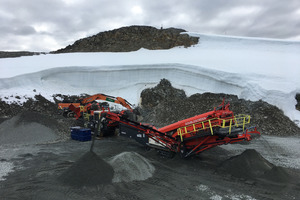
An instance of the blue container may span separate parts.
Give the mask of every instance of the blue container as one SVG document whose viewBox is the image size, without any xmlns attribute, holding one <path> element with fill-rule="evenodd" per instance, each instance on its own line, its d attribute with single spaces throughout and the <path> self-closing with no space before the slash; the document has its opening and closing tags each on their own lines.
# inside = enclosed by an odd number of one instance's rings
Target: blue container
<svg viewBox="0 0 300 200">
<path fill-rule="evenodd" d="M 73 140 L 84 141 L 90 141 L 91 139 L 91 129 L 85 128 L 75 127 L 71 127 L 71 137 Z"/>
</svg>

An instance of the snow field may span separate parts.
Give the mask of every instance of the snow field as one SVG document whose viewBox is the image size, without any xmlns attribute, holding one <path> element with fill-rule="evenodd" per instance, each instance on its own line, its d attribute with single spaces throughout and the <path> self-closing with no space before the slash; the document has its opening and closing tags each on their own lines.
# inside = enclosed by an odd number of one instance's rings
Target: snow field
<svg viewBox="0 0 300 200">
<path fill-rule="evenodd" d="M 106 93 L 110 95 L 123 97 L 133 104 L 138 105 L 140 92 L 146 88 L 154 86 L 163 78 L 170 80 L 173 86 L 185 90 L 188 95 L 206 92 L 235 94 L 240 98 L 256 101 L 261 99 L 282 109 L 286 115 L 300 125 L 300 112 L 295 109 L 296 102 L 295 97 L 296 93 L 300 93 L 300 42 L 259 38 L 251 38 L 209 35 L 194 33 L 188 34 L 200 37 L 199 43 L 193 47 L 188 48 L 178 47 L 168 50 L 151 50 L 141 49 L 135 52 L 113 52 L 52 54 L 26 57 L 0 59 L 0 98 L 8 102 L 16 101 L 21 103 L 36 94 L 40 94 L 52 100 L 52 94 L 77 94 L 86 93 L 90 94 L 101 93 Z"/>
</svg>

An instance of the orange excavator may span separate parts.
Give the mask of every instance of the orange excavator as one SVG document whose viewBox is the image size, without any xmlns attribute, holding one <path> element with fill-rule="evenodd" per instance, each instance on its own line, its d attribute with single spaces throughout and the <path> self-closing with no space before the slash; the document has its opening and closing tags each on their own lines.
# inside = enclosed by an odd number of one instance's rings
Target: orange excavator
<svg viewBox="0 0 300 200">
<path fill-rule="evenodd" d="M 69 117 L 74 117 L 77 119 L 81 117 L 83 113 L 88 113 L 92 115 L 95 110 L 101 110 L 108 107 L 108 104 L 95 102 L 98 100 L 119 104 L 131 111 L 133 111 L 132 105 L 126 100 L 124 98 L 120 97 L 115 97 L 108 95 L 99 93 L 99 94 L 92 95 L 85 98 L 83 98 L 79 99 L 77 103 L 59 103 L 58 106 L 60 113 L 64 113 L 64 116 Z"/>
<path fill-rule="evenodd" d="M 122 105 L 124 107 L 130 110 L 132 110 L 132 105 L 126 100 L 120 97 L 115 97 L 103 94 L 97 94 L 84 98 L 79 100 L 81 104 L 82 105 L 86 105 L 90 103 L 92 103 L 97 100 L 103 100 L 109 102 L 111 102 Z"/>
<path fill-rule="evenodd" d="M 130 111 L 132 112 L 133 110 L 132 105 L 126 100 L 121 97 L 115 97 L 103 94 L 97 94 L 81 99 L 79 99 L 81 106 L 76 107 L 72 103 L 69 107 L 70 110 L 73 111 L 76 119 L 80 118 L 83 114 L 83 113 L 87 113 L 91 115 L 93 115 L 95 110 L 107 110 L 108 106 L 107 104 L 100 104 L 95 101 L 100 100 L 119 104 L 126 108 Z"/>
</svg>

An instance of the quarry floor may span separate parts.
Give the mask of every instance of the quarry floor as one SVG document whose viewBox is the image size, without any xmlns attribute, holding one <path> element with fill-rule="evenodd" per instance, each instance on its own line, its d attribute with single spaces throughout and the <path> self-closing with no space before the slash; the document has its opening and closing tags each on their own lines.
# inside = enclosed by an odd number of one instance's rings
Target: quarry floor
<svg viewBox="0 0 300 200">
<path fill-rule="evenodd" d="M 118 175 L 127 175 L 117 181 L 113 181 L 108 184 L 99 184 L 77 187 L 63 183 L 58 178 L 85 154 L 89 152 L 91 141 L 81 142 L 68 139 L 63 141 L 24 145 L 20 144 L 1 145 L 0 161 L 2 168 L 6 162 L 12 170 L 0 183 L 0 196 L 2 200 L 19 199 L 35 199 L 39 200 L 48 199 L 145 199 L 234 199 L 300 199 L 300 183 L 291 181 L 280 182 L 276 181 L 254 180 L 246 178 L 233 176 L 227 171 L 238 170 L 238 166 L 232 165 L 230 169 L 226 168 L 220 173 L 220 168 L 224 162 L 247 149 L 255 148 L 262 155 L 274 161 L 278 159 L 280 164 L 283 158 L 271 156 L 284 154 L 281 147 L 272 145 L 273 138 L 258 139 L 247 145 L 228 145 L 214 148 L 202 153 L 198 156 L 188 159 L 183 159 L 178 156 L 170 159 L 162 157 L 154 150 L 146 151 L 141 145 L 130 139 L 116 136 L 95 141 L 94 152 L 102 159 L 108 163 L 114 158 L 123 156 L 125 151 L 127 156 L 118 163 Z M 77 176 L 92 176 L 89 172 L 96 167 L 92 166 L 94 162 L 90 160 L 78 170 L 83 171 Z M 288 167 L 289 173 L 299 178 L 300 170 Z M 96 173 L 107 173 L 103 167 L 102 171 Z M 286 157 L 293 159 L 286 152 Z M 300 142 L 299 138 L 293 141 Z"/>
</svg>

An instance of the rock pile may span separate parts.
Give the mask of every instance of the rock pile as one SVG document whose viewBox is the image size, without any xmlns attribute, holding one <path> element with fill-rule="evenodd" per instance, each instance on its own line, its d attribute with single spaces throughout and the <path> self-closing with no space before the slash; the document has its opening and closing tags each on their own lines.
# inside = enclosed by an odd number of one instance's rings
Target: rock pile
<svg viewBox="0 0 300 200">
<path fill-rule="evenodd" d="M 300 111 L 300 93 L 297 93 L 295 99 L 296 97 L 297 102 L 296 107 L 296 109 Z"/>
<path fill-rule="evenodd" d="M 227 174 L 230 174 L 234 176 L 239 178 L 250 179 L 254 179 L 261 176 L 266 172 L 271 170 L 275 166 L 269 162 L 260 155 L 256 150 L 252 149 L 246 149 L 242 154 L 232 157 L 229 159 L 223 162 L 218 169 L 218 171 L 221 171 Z"/>
<path fill-rule="evenodd" d="M 58 53 L 81 52 L 126 52 L 139 50 L 141 48 L 152 50 L 159 49 L 169 49 L 174 47 L 179 46 L 189 47 L 198 43 L 199 37 L 191 37 L 186 34 L 182 34 L 186 30 L 173 28 L 163 29 L 157 29 L 153 27 L 147 26 L 129 26 L 109 31 L 101 32 L 93 36 L 81 39 L 76 41 L 75 43 L 64 48 L 50 53 Z"/>
<path fill-rule="evenodd" d="M 145 180 L 151 177 L 155 171 L 155 167 L 145 158 L 139 154 L 134 152 L 124 152 L 122 153 L 117 155 L 112 158 L 109 162 L 113 167 L 115 172 L 114 179 L 113 177 L 113 182 L 123 182 L 140 181 Z"/>
<path fill-rule="evenodd" d="M 262 133 L 268 135 L 277 135 L 281 136 L 288 135 L 296 135 L 300 133 L 300 128 L 284 114 L 282 110 L 261 100 L 256 102 L 240 99 L 235 95 L 206 93 L 200 94 L 195 94 L 187 98 L 184 91 L 172 87 L 171 83 L 167 80 L 163 79 L 156 87 L 144 90 L 141 94 L 141 106 L 140 113 L 142 114 L 144 122 L 151 123 L 158 127 L 162 127 L 181 120 L 210 111 L 222 103 L 224 97 L 225 101 L 230 103 L 231 110 L 236 114 L 249 114 L 251 117 L 251 124 L 257 126 Z"/>
<path fill-rule="evenodd" d="M 287 169 L 279 166 L 274 166 L 271 170 L 265 171 L 265 172 L 261 178 L 267 180 L 277 183 L 286 183 L 293 182 L 298 177 L 294 177 L 290 174 L 289 173 Z"/>
<path fill-rule="evenodd" d="M 95 153 L 90 151 L 86 153 L 70 167 L 62 174 L 58 177 L 59 181 L 66 185 L 74 187 L 79 187 L 90 186 L 95 187 L 98 185 L 103 185 L 112 183 L 112 179 L 114 174 L 114 171 L 112 167 Z"/>
<path fill-rule="evenodd" d="M 54 129 L 54 131 L 66 134 L 69 134 L 70 130 L 69 127 L 76 126 L 76 122 L 75 120 L 58 115 L 58 109 L 57 104 L 51 102 L 40 95 L 36 95 L 34 99 L 29 99 L 21 105 L 15 103 L 11 104 L 8 104 L 4 101 L 0 101 L 0 123 L 5 120 L 11 118 L 15 116 L 20 115 L 20 120 L 28 120 L 27 122 L 35 122 L 40 123 L 43 125 Z"/>
<path fill-rule="evenodd" d="M 11 117 L 16 115 L 22 112 L 23 111 L 35 111 L 41 113 L 47 114 L 51 116 L 57 114 L 57 105 L 40 95 L 35 95 L 34 98 L 29 98 L 26 102 L 21 105 L 16 103 L 8 104 L 4 101 L 0 99 L 0 116 L 4 116 Z"/>
<path fill-rule="evenodd" d="M 229 174 L 235 177 L 246 180 L 262 180 L 276 184 L 286 184 L 298 182 L 297 177 L 293 177 L 289 172 L 288 169 L 274 165 L 262 157 L 256 150 L 252 149 L 247 149 L 241 154 L 231 158 L 225 161 L 218 167 L 217 172 L 224 174 Z"/>
<path fill-rule="evenodd" d="M 38 113 L 32 112 L 23 112 L 12 118 L 7 120 L 0 124 L 0 145 L 14 144 L 20 144 L 24 145 L 31 144 L 38 144 L 52 142 L 62 138 L 59 134 L 57 130 L 58 123 L 54 120 L 47 116 L 42 115 Z"/>
</svg>

